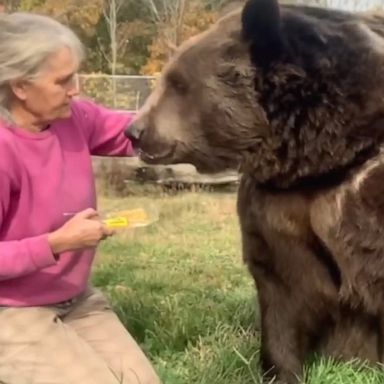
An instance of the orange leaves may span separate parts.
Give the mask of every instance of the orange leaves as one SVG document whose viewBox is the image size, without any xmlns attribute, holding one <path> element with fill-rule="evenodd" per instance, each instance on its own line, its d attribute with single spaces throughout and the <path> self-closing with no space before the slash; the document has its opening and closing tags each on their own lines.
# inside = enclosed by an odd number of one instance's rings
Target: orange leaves
<svg viewBox="0 0 384 384">
<path fill-rule="evenodd" d="M 103 0 L 95 0 L 91 1 L 83 0 L 43 0 L 45 1 L 37 0 L 23 0 L 21 6 L 25 10 L 31 10 L 51 16 L 60 21 L 68 25 L 75 26 L 80 29 L 86 36 L 90 36 L 94 34 L 94 28 L 102 15 L 103 4 Z"/>
</svg>

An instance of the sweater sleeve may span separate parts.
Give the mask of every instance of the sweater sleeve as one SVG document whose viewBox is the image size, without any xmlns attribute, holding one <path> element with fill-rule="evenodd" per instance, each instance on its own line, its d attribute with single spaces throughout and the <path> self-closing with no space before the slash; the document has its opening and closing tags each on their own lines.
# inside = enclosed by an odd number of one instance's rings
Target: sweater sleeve
<svg viewBox="0 0 384 384">
<path fill-rule="evenodd" d="M 9 241 L 0 241 L 0 280 L 5 280 L 14 278 L 29 274 L 41 269 L 55 264 L 56 262 L 48 241 L 48 234 L 43 234 L 38 236 L 26 238 L 21 240 Z M 10 203 L 11 189 L 11 184 L 10 177 L 4 172 L 0 171 L 0 229 L 3 224 Z"/>
<path fill-rule="evenodd" d="M 88 100 L 80 100 L 73 103 L 77 112 L 77 116 L 80 120 L 81 125 L 86 134 L 91 155 L 102 156 L 125 156 L 129 157 L 135 155 L 131 142 L 124 134 L 125 129 L 129 126 L 133 118 L 133 114 L 129 112 L 123 112 L 107 108 Z"/>
</svg>

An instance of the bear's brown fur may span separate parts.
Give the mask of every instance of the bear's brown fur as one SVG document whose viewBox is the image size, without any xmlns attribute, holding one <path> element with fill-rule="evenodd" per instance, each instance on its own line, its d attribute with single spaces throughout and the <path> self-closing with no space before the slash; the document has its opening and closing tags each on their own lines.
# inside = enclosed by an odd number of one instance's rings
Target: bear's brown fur
<svg viewBox="0 0 384 384">
<path fill-rule="evenodd" d="M 239 166 L 242 176 L 238 197 L 238 210 L 242 233 L 243 255 L 257 286 L 261 315 L 261 356 L 263 372 L 285 383 L 293 383 L 301 374 L 304 360 L 312 350 L 343 359 L 358 357 L 373 362 L 384 362 L 384 154 L 382 150 L 384 127 L 384 18 L 378 15 L 354 15 L 334 10 L 284 5 L 279 7 L 275 0 L 249 0 L 243 9 L 227 15 L 207 31 L 183 44 L 164 70 L 158 86 L 139 113 L 137 119 L 126 134 L 137 142 L 143 161 L 155 163 L 191 162 L 202 172 L 212 172 Z"/>
</svg>

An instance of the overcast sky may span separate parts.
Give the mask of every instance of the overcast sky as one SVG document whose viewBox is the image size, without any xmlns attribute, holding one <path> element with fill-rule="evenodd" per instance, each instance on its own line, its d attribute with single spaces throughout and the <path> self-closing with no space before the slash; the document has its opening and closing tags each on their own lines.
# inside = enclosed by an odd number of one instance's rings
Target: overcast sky
<svg viewBox="0 0 384 384">
<path fill-rule="evenodd" d="M 347 10 L 366 10 L 375 7 L 380 6 L 384 6 L 384 0 L 327 0 L 328 6 Z"/>
<path fill-rule="evenodd" d="M 384 8 L 384 0 L 319 0 L 319 2 L 328 7 L 341 9 L 346 10 L 368 10 L 374 7 L 381 6 Z M 316 3 L 316 0 L 298 0 L 297 3 Z"/>
</svg>

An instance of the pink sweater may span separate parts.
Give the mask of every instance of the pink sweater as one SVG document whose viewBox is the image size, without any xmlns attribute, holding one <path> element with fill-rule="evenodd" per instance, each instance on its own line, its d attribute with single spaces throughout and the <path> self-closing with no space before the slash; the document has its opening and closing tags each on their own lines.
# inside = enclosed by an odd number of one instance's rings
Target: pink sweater
<svg viewBox="0 0 384 384">
<path fill-rule="evenodd" d="M 47 234 L 59 228 L 68 218 L 63 213 L 80 211 L 89 207 L 96 208 L 96 198 L 91 159 L 91 155 L 133 156 L 132 145 L 122 132 L 133 116 L 106 109 L 89 101 L 73 101 L 71 118 L 56 122 L 48 129 L 39 133 L 33 133 L 17 127 L 8 127 L 0 123 L 0 306 L 32 306 L 56 303 L 69 299 L 82 292 L 87 285 L 95 250 L 88 250 L 62 253 L 59 261 L 55 261 L 47 240 Z"/>
</svg>

